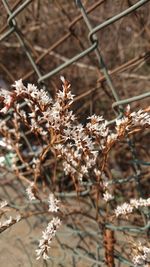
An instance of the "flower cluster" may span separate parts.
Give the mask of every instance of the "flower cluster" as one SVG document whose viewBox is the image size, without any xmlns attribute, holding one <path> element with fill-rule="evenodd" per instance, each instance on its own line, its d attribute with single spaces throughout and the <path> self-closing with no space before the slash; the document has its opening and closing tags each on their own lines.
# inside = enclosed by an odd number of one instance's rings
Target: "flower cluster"
<svg viewBox="0 0 150 267">
<path fill-rule="evenodd" d="M 13 225 L 21 220 L 21 215 L 17 215 L 16 218 L 12 218 L 10 215 L 10 218 L 3 222 L 0 222 L 0 233 L 4 231 Z"/>
<path fill-rule="evenodd" d="M 141 108 L 140 110 L 136 112 L 132 112 L 130 115 L 132 119 L 132 124 L 135 125 L 141 125 L 150 124 L 150 117 L 148 113 L 147 112 L 143 112 L 143 111 Z"/>
<path fill-rule="evenodd" d="M 57 217 L 53 217 L 53 218 L 48 225 L 45 231 L 43 231 L 43 233 L 42 237 L 39 242 L 39 247 L 36 251 L 37 257 L 37 259 L 40 259 L 42 256 L 45 260 L 49 258 L 48 255 L 48 251 L 50 247 L 52 240 L 55 235 L 58 228 L 61 224 L 61 220 Z M 59 208 L 58 203 L 61 202 L 57 199 L 55 197 L 53 193 L 50 193 L 48 201 L 48 211 L 51 212 L 58 212 Z"/>
<path fill-rule="evenodd" d="M 110 193 L 107 191 L 103 194 L 103 199 L 107 202 L 114 199 L 114 196 Z"/>
<path fill-rule="evenodd" d="M 35 192 L 36 194 L 34 182 L 31 182 L 31 183 L 26 190 L 26 192 L 30 201 L 31 201 L 36 199 L 36 195 Z"/>
<path fill-rule="evenodd" d="M 0 222 L 0 233 L 1 233 L 13 225 L 21 220 L 21 215 L 19 214 L 15 217 L 17 218 L 12 218 L 14 217 L 10 216 L 9 219 L 5 220 Z M 5 200 L 4 200 L 0 202 L 0 217 L 8 211 L 11 210 L 11 207 L 9 207 L 8 202 Z M 7 207 L 9 208 L 6 208 Z"/>
<path fill-rule="evenodd" d="M 55 235 L 58 228 L 61 224 L 60 218 L 56 217 L 51 220 L 51 221 L 48 225 L 45 231 L 43 231 L 42 239 L 41 239 L 39 243 L 39 247 L 36 251 L 37 255 L 37 261 L 42 256 L 45 260 L 49 258 L 48 255 L 48 251 L 50 247 L 52 240 L 52 239 Z"/>
<path fill-rule="evenodd" d="M 136 247 L 136 252 L 132 260 L 134 264 L 135 267 L 148 267 L 150 262 L 150 247 L 147 247 L 142 245 L 140 241 L 139 243 Z"/>
<path fill-rule="evenodd" d="M 51 193 L 49 196 L 49 202 L 48 200 L 49 207 L 49 211 L 52 212 L 58 212 L 59 208 L 58 204 L 60 201 L 53 196 L 55 195 Z"/>
<path fill-rule="evenodd" d="M 7 206 L 8 204 L 9 203 L 5 200 L 3 201 L 1 201 L 0 204 L 0 209 L 1 209 Z"/>
<path fill-rule="evenodd" d="M 15 132 L 11 127 L 11 134 L 8 134 L 9 130 L 6 123 L 0 121 L 0 133 L 5 137 L 14 139 L 14 135 L 17 141 L 13 143 L 13 148 L 16 152 L 20 160 L 24 162 L 23 158 L 20 157 L 19 148 L 21 141 L 21 137 L 19 133 L 19 125 L 20 121 L 29 129 L 30 133 L 37 135 L 42 139 L 42 144 L 43 150 L 39 149 L 39 154 L 36 155 L 39 159 L 37 168 L 35 168 L 36 178 L 40 175 L 41 168 L 41 164 L 45 159 L 49 151 L 53 151 L 58 159 L 61 158 L 63 162 L 63 167 L 66 174 L 75 177 L 78 181 L 82 181 L 83 177 L 88 176 L 92 169 L 96 168 L 96 164 L 99 153 L 103 155 L 108 153 L 114 143 L 133 131 L 138 130 L 150 124 L 150 115 L 142 110 L 131 113 L 129 106 L 123 118 L 116 120 L 116 127 L 114 132 L 109 128 L 106 120 L 101 116 L 93 115 L 90 117 L 85 125 L 78 123 L 76 117 L 70 109 L 74 96 L 71 92 L 69 83 L 61 76 L 62 84 L 62 89 L 57 92 L 55 100 L 52 99 L 47 92 L 42 89 L 39 90 L 35 85 L 31 84 L 24 86 L 22 80 L 16 81 L 13 87 L 15 88 L 13 92 L 2 91 L 0 101 L 3 106 L 0 112 L 5 114 L 11 107 L 16 111 L 13 113 L 18 115 L 14 117 Z M 31 198 L 31 190 L 28 190 Z M 29 163 L 27 163 L 29 168 L 30 168 Z"/>
<path fill-rule="evenodd" d="M 149 107 L 147 110 L 140 110 L 136 112 L 131 112 L 129 105 L 126 109 L 123 116 L 115 121 L 115 126 L 109 126 L 109 124 L 102 116 L 94 115 L 88 117 L 85 124 L 79 123 L 71 108 L 73 102 L 74 96 L 71 92 L 70 85 L 68 81 L 61 77 L 62 83 L 62 88 L 57 92 L 54 100 L 50 97 L 49 93 L 42 89 L 39 89 L 33 84 L 24 85 L 21 80 L 15 82 L 13 86 L 14 90 L 11 92 L 5 90 L 1 90 L 0 99 L 0 111 L 3 119 L 0 119 L 0 146 L 4 151 L 11 150 L 16 156 L 14 159 L 13 170 L 18 177 L 29 184 L 26 192 L 30 201 L 37 199 L 43 204 L 42 198 L 38 197 L 37 182 L 44 187 L 49 183 L 49 177 L 53 177 L 50 181 L 52 188 L 59 179 L 55 179 L 58 174 L 62 173 L 62 166 L 67 179 L 72 178 L 74 184 L 77 190 L 85 184 L 96 185 L 97 196 L 102 195 L 106 203 L 115 197 L 111 194 L 113 188 L 109 188 L 109 183 L 108 179 L 105 175 L 107 172 L 107 163 L 108 153 L 114 144 L 130 134 L 142 130 L 150 125 Z M 48 254 L 52 240 L 61 224 L 61 220 L 57 217 L 53 217 L 43 232 L 38 248 L 36 251 L 37 259 L 43 258 L 48 259 Z M 150 205 L 150 198 L 146 199 L 133 199 L 128 203 L 124 203 L 115 209 L 116 218 L 122 214 L 126 215 L 141 207 L 146 207 Z M 47 213 L 59 212 L 59 200 L 51 193 L 48 199 L 48 205 L 43 205 Z M 136 266 L 139 264 L 145 264 L 149 250 L 147 247 L 140 247 L 133 260 Z M 15 220 L 11 217 L 0 225 L 1 232 L 21 219 L 19 216 Z M 7 202 L 0 202 L 0 209 L 5 210 L 3 209 L 7 204 Z M 0 159 L 0 165 L 3 166 L 4 162 L 4 158 Z M 4 117 L 9 111 L 9 116 Z M 112 239 L 109 244 L 113 243 Z"/>
<path fill-rule="evenodd" d="M 145 207 L 150 206 L 150 198 L 146 199 L 141 198 L 139 199 L 132 199 L 131 198 L 130 203 L 126 203 L 126 202 L 119 206 L 117 206 L 117 208 L 115 210 L 115 214 L 118 218 L 119 215 L 126 215 L 133 212 L 134 209 L 138 209 L 140 207 Z"/>
</svg>

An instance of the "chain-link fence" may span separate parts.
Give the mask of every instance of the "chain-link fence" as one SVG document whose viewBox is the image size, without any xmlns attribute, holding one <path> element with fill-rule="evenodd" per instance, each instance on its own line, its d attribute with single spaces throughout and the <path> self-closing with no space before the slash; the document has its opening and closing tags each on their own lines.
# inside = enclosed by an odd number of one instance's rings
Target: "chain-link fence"
<svg viewBox="0 0 150 267">
<path fill-rule="evenodd" d="M 150 0 L 130 1 L 109 1 L 105 0 L 93 1 L 83 1 L 79 0 L 67 2 L 63 1 L 55 1 L 51 3 L 31 0 L 21 1 L 12 1 L 2 0 L 1 6 L 2 18 L 0 33 L 0 43 L 2 47 L 3 56 L 0 65 L 3 75 L 6 75 L 9 82 L 14 82 L 14 80 L 21 78 L 25 81 L 36 81 L 49 90 L 49 83 L 55 89 L 56 85 L 53 79 L 50 83 L 50 78 L 58 79 L 57 75 L 68 73 L 69 78 L 74 76 L 75 68 L 79 68 L 75 76 L 83 76 L 92 87 L 85 90 L 78 91 L 78 96 L 74 99 L 78 106 L 74 109 L 81 110 L 79 102 L 86 104 L 84 99 L 89 96 L 92 103 L 92 109 L 90 103 L 88 108 L 91 112 L 95 111 L 94 102 L 94 94 L 98 95 L 99 89 L 104 103 L 99 110 L 107 111 L 108 115 L 109 124 L 113 123 L 117 118 L 121 118 L 125 106 L 133 102 L 138 106 L 141 100 L 146 99 L 150 96 L 149 85 L 149 65 L 150 55 L 149 44 L 150 40 L 149 23 L 149 14 L 145 12 L 150 10 Z M 90 229 L 89 222 L 86 221 L 88 212 L 91 212 L 94 206 L 92 198 L 84 203 L 86 207 L 85 218 L 85 229 L 80 229 L 78 220 L 80 217 L 75 222 L 73 216 L 68 227 L 69 231 L 68 235 L 75 235 L 75 243 L 73 247 L 61 240 L 59 235 L 57 242 L 64 253 L 62 258 L 51 259 L 58 266 L 66 266 L 66 251 L 68 250 L 71 256 L 72 262 L 72 266 L 80 266 L 80 258 L 82 266 L 86 260 L 88 266 L 104 266 L 104 259 L 101 258 L 101 250 L 103 250 L 103 242 L 98 240 L 102 235 L 102 229 L 97 230 L 96 226 L 93 224 L 94 229 Z M 121 179 L 112 180 L 112 185 L 117 184 L 125 186 L 134 181 L 137 186 L 137 190 L 140 196 L 143 197 L 141 178 L 144 174 L 145 169 L 150 163 L 144 159 L 139 159 L 137 150 L 133 140 L 128 139 L 126 143 L 132 156 L 132 159 L 126 164 L 132 166 L 133 174 Z M 116 43 L 120 45 L 118 40 L 120 35 L 126 35 L 123 28 L 116 37 L 114 32 L 121 27 L 121 23 L 126 24 L 125 28 L 128 35 L 123 38 L 131 38 L 134 33 L 134 29 L 123 19 L 134 14 L 130 19 L 140 23 L 140 43 L 136 50 L 136 54 L 129 50 L 124 54 L 125 46 L 119 47 L 119 59 L 115 53 L 110 55 L 109 50 Z M 145 212 L 141 211 L 143 218 L 144 226 L 134 227 L 127 225 L 116 226 L 106 222 L 103 227 L 118 233 L 126 231 L 132 234 L 136 233 L 140 235 L 144 233 L 148 234 L 149 226 L 149 215 Z M 14 49 L 19 53 L 21 48 L 24 54 L 21 58 L 21 66 L 17 58 L 14 64 L 15 71 L 8 67 L 10 61 L 15 59 L 9 57 L 9 50 L 7 55 L 7 50 Z M 114 254 L 119 263 L 115 266 L 133 266 L 131 262 L 121 255 L 120 250 L 118 246 Z M 128 91 L 125 87 L 123 95 L 119 90 L 120 85 L 128 87 L 128 79 L 133 79 L 134 90 Z M 76 192 L 62 193 L 57 193 L 69 203 L 72 198 L 76 196 Z M 137 52 L 141 44 L 142 47 L 142 39 L 148 42 L 138 54 Z M 81 88 L 84 83 L 76 78 L 72 85 L 78 84 Z M 50 18 L 45 16 L 47 16 L 48 8 L 51 8 L 52 25 L 50 25 Z M 105 41 L 104 45 L 110 41 L 107 54 L 103 45 L 103 36 Z M 112 79 L 115 75 L 124 79 L 122 83 Z M 34 19 L 23 20 L 29 12 Z M 109 111 L 112 108 L 116 118 L 110 116 Z M 88 197 L 89 189 L 80 194 Z M 135 73 L 130 70 L 138 70 L 143 67 L 141 73 Z M 11 197 L 3 185 L 4 193 L 11 199 Z M 89 248 L 88 241 L 92 237 L 93 243 Z M 112 57 L 112 67 L 108 60 L 109 56 Z M 113 26 L 117 21 L 121 22 L 114 29 Z M 138 81 L 142 89 L 136 89 Z M 42 35 L 42 29 L 47 29 L 44 32 L 45 36 Z M 44 12 L 41 18 L 40 10 Z M 18 69 L 24 68 L 24 73 Z M 102 22 L 100 15 L 105 18 Z M 136 36 L 132 42 L 136 43 Z M 124 60 L 128 54 L 128 61 Z M 88 219 L 93 221 L 92 215 Z M 107 18 L 107 13 L 108 9 L 110 13 Z M 65 231 L 62 235 L 65 240 Z M 94 77 L 96 75 L 97 79 L 95 83 Z M 51 46 L 47 45 L 48 39 Z M 145 22 L 143 16 L 146 16 Z M 46 41 L 46 47 L 43 46 Z M 92 85 L 97 83 L 96 87 Z M 114 173 L 115 178 L 118 175 Z M 141 9 L 141 13 L 137 12 Z"/>
</svg>

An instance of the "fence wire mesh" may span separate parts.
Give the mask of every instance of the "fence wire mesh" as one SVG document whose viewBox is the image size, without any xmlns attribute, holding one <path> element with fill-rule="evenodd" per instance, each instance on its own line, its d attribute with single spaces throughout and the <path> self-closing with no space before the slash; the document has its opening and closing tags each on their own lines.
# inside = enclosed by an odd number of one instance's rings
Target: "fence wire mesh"
<svg viewBox="0 0 150 267">
<path fill-rule="evenodd" d="M 80 100 L 83 106 L 88 103 L 83 99 L 90 96 L 90 104 L 88 106 L 89 113 L 99 110 L 94 107 L 94 95 L 102 97 L 105 101 L 102 105 L 102 111 L 106 112 L 108 116 L 108 124 L 113 123 L 118 117 L 121 118 L 125 106 L 134 102 L 133 108 L 142 105 L 141 102 L 148 103 L 148 97 L 150 96 L 149 85 L 149 76 L 144 74 L 149 71 L 150 53 L 149 47 L 150 37 L 149 25 L 150 12 L 150 0 L 130 1 L 109 1 L 105 0 L 93 1 L 83 1 L 79 0 L 73 1 L 43 1 L 23 0 L 12 1 L 2 0 L 1 6 L 2 19 L 0 26 L 1 59 L 0 66 L 3 77 L 7 77 L 7 81 L 12 83 L 21 77 L 25 82 L 30 81 L 37 81 L 49 91 L 50 85 L 55 89 L 57 85 L 58 76 L 67 73 L 69 79 L 75 76 L 73 83 L 73 87 L 78 83 L 80 88 L 84 85 L 87 90 L 81 90 L 75 99 L 77 113 L 81 111 Z M 87 190 L 81 193 L 81 197 L 90 199 L 84 200 L 85 216 L 83 220 L 84 227 L 79 226 L 80 215 L 76 218 L 70 215 L 70 221 L 63 232 L 57 238 L 57 243 L 61 249 L 61 256 L 57 257 L 51 257 L 51 261 L 57 266 L 66 266 L 66 260 L 68 260 L 67 252 L 68 250 L 71 259 L 70 266 L 105 266 L 104 258 L 100 255 L 103 250 L 103 244 L 101 240 L 102 234 L 102 229 L 98 229 L 93 219 L 92 209 L 95 208 L 93 200 L 90 196 L 89 192 L 90 184 L 87 184 Z M 134 181 L 139 196 L 144 197 L 142 181 L 141 180 L 150 163 L 144 159 L 140 159 L 134 140 L 126 139 L 126 149 L 130 151 L 132 158 L 127 164 L 131 166 L 133 173 L 125 178 L 118 178 L 115 170 L 113 174 L 116 178 L 111 184 L 127 186 Z M 149 214 L 147 210 L 141 212 L 143 219 L 143 226 L 135 227 L 128 225 L 115 226 L 107 221 L 103 223 L 103 227 L 118 233 L 126 231 L 134 235 L 135 233 L 147 235 L 150 227 Z M 122 256 L 123 247 L 121 252 L 119 246 L 119 240 L 114 255 L 119 263 L 115 266 L 134 266 L 129 260 L 126 253 L 126 257 Z M 135 47 L 135 51 L 130 51 L 127 44 L 127 51 L 123 53 L 128 40 L 125 40 L 125 46 L 118 41 L 120 32 L 125 35 L 125 39 L 131 38 L 132 43 L 140 42 L 139 46 Z M 69 193 L 64 192 L 56 194 L 64 200 L 65 198 L 66 203 L 74 204 L 76 193 L 73 191 Z M 129 15 L 133 25 L 135 19 L 140 25 L 140 31 L 136 33 L 133 40 L 134 31 L 134 27 L 129 26 L 126 19 Z M 6 186 L 8 181 L 4 181 L 1 176 L 2 194 L 7 196 L 12 203 L 12 198 L 9 191 Z M 32 261 L 21 240 L 19 242 L 24 250 L 30 264 L 32 267 Z M 119 56 L 111 49 L 115 43 L 119 44 Z M 65 243 L 67 234 L 68 241 L 70 236 L 75 236 L 74 241 L 72 245 Z M 128 85 L 128 79 L 133 79 L 133 84 L 131 91 L 126 89 Z M 12 187 L 15 193 L 14 200 L 18 195 L 17 191 L 19 186 L 15 183 Z M 112 9 L 111 16 L 107 18 L 107 13 L 108 9 Z M 36 209 L 40 212 L 39 204 L 35 202 Z M 146 39 L 145 44 L 144 49 L 142 46 L 142 39 Z M 12 50 L 15 55 L 9 56 L 9 49 Z M 86 84 L 80 81 L 81 77 L 87 80 Z M 27 218 L 27 223 L 30 229 L 33 227 Z M 138 81 L 142 89 L 136 89 Z M 24 193 L 24 185 L 21 183 L 21 189 Z M 114 115 L 109 117 L 111 108 Z M 47 220 L 39 216 L 39 221 Z M 92 239 L 92 245 L 89 246 L 88 241 Z M 110 57 L 114 63 L 110 64 L 109 59 Z M 121 94 L 120 85 L 124 88 Z M 143 67 L 142 72 L 136 72 Z M 18 53 L 20 59 L 15 58 Z M 113 77 L 120 77 L 116 81 Z M 120 29 L 125 23 L 125 28 Z M 92 222 L 92 228 L 91 230 L 90 219 Z M 109 43 L 106 48 L 103 46 Z M 103 217 L 103 210 L 100 211 Z M 97 86 L 93 87 L 96 82 Z M 138 10 L 142 10 L 140 14 Z M 137 39 L 140 35 L 141 39 Z M 105 41 L 103 45 L 103 37 Z M 138 47 L 142 47 L 141 51 Z M 143 102 L 145 98 L 147 102 Z M 121 78 L 122 82 L 118 81 Z M 29 203 L 25 205 L 28 207 Z"/>
</svg>

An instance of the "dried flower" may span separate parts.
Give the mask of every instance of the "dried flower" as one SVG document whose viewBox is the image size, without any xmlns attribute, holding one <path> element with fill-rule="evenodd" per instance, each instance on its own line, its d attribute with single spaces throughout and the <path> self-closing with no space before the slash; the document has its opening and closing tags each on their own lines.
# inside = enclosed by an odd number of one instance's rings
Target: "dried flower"
<svg viewBox="0 0 150 267">
<path fill-rule="evenodd" d="M 30 201 L 35 200 L 36 199 L 35 195 L 35 191 L 34 182 L 32 182 L 26 190 L 26 192 Z"/>
<path fill-rule="evenodd" d="M 0 209 L 1 209 L 7 206 L 8 204 L 9 203 L 5 200 L 3 201 L 1 201 L 0 204 Z"/>
<path fill-rule="evenodd" d="M 103 194 L 103 199 L 107 202 L 115 198 L 114 197 L 114 196 L 107 191 Z"/>
<path fill-rule="evenodd" d="M 132 124 L 135 125 L 143 125 L 147 124 L 150 125 L 150 115 L 146 112 L 144 112 L 141 108 L 140 110 L 136 112 L 132 112 L 130 115 L 132 119 Z"/>
<path fill-rule="evenodd" d="M 21 215 L 17 215 L 16 218 L 12 218 L 10 215 L 9 219 L 5 220 L 7 221 L 1 222 L 0 223 L 0 233 L 1 233 L 13 225 L 21 220 Z"/>
<path fill-rule="evenodd" d="M 50 149 L 55 149 L 57 156 L 63 160 L 64 171 L 67 175 L 70 174 L 74 176 L 81 181 L 84 175 L 88 176 L 91 171 L 95 166 L 99 152 L 109 153 L 108 152 L 114 143 L 115 143 L 126 134 L 136 127 L 136 125 L 143 127 L 149 123 L 150 117 L 147 112 L 141 111 L 131 113 L 128 105 L 124 117 L 116 120 L 116 131 L 114 132 L 109 129 L 107 121 L 101 116 L 93 115 L 87 119 L 88 121 L 85 126 L 78 122 L 73 112 L 69 110 L 71 104 L 74 96 L 71 92 L 69 82 L 63 77 L 61 77 L 62 87 L 58 92 L 54 101 L 44 89 L 39 89 L 33 84 L 23 85 L 22 80 L 16 81 L 13 86 L 15 89 L 13 93 L 8 91 L 2 91 L 2 96 L 1 101 L 3 105 L 1 112 L 6 111 L 11 107 L 15 106 L 15 110 L 19 116 L 16 119 L 19 126 L 19 119 L 21 119 L 31 132 L 41 136 L 42 140 L 46 141 L 43 146 L 42 161 L 47 153 L 44 152 L 45 144 Z M 1 128 L 0 130 L 7 133 L 9 130 L 6 123 L 5 124 L 0 121 Z M 20 103 L 21 98 L 25 103 L 28 108 L 28 112 L 24 111 Z M 33 191 L 30 187 L 27 191 L 30 196 L 30 199 L 34 199 Z M 38 174 L 40 171 L 40 162 L 36 167 Z M 47 144 L 48 140 L 51 140 L 51 147 Z M 19 143 L 17 138 L 16 143 Z"/>
<path fill-rule="evenodd" d="M 48 200 L 49 206 L 49 211 L 52 212 L 58 212 L 59 208 L 58 204 L 60 201 L 53 196 L 55 195 L 51 193 L 49 196 L 49 202 Z"/>
<path fill-rule="evenodd" d="M 148 266 L 147 263 L 150 263 L 150 247 L 147 247 L 141 244 L 141 242 L 140 242 L 135 246 L 137 247 L 133 250 L 135 251 L 134 254 L 132 261 L 133 261 L 135 267 L 141 267 L 146 266 L 144 267 Z"/>
<path fill-rule="evenodd" d="M 7 138 L 3 138 L 1 139 L 0 140 L 0 146 L 8 150 L 12 150 L 12 148 L 11 143 L 10 145 L 8 140 L 5 139 Z"/>
<path fill-rule="evenodd" d="M 61 224 L 61 222 L 59 218 L 57 216 L 55 219 L 54 217 L 48 225 L 45 231 L 43 231 L 42 239 L 39 242 L 39 247 L 36 251 L 37 257 L 37 261 L 42 256 L 45 260 L 49 258 L 48 255 L 48 251 L 50 247 L 52 240 L 52 239 L 56 234 L 56 232 L 58 228 Z"/>
<path fill-rule="evenodd" d="M 125 215 L 129 213 L 132 213 L 133 209 L 133 208 L 130 204 L 126 203 L 124 203 L 120 206 L 117 206 L 116 210 L 115 208 L 115 214 L 118 218 L 119 215 Z"/>
<path fill-rule="evenodd" d="M 139 198 L 141 199 L 131 199 L 129 204 L 127 203 L 126 202 L 119 206 L 117 206 L 117 208 L 115 210 L 115 214 L 118 218 L 119 215 L 125 215 L 131 213 L 133 213 L 131 212 L 135 209 L 139 209 L 138 208 L 143 206 L 147 207 L 145 206 L 150 206 L 150 198 L 146 199 L 145 199 Z"/>
</svg>

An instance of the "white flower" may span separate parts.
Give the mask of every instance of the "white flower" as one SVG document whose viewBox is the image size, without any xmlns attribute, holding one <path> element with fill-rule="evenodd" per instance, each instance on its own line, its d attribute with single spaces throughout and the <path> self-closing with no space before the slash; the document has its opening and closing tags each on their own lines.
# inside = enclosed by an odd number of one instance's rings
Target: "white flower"
<svg viewBox="0 0 150 267">
<path fill-rule="evenodd" d="M 150 124 L 150 115 L 146 112 L 144 112 L 141 108 L 140 110 L 136 112 L 132 112 L 130 115 L 132 118 L 132 124 L 134 125 L 138 125 L 142 124 L 140 125 Z"/>
<path fill-rule="evenodd" d="M 33 181 L 26 190 L 26 192 L 30 201 L 37 199 L 36 198 L 34 194 L 33 195 L 34 183 Z"/>
<path fill-rule="evenodd" d="M 125 124 L 128 122 L 128 118 L 124 117 L 120 119 L 116 119 L 116 123 L 117 129 L 120 125 Z"/>
<path fill-rule="evenodd" d="M 31 131 L 33 131 L 39 128 L 39 125 L 37 123 L 35 119 L 31 118 Z"/>
<path fill-rule="evenodd" d="M 52 212 L 58 212 L 59 208 L 58 204 L 60 201 L 53 196 L 55 195 L 51 193 L 49 196 L 49 202 L 48 200 L 49 206 L 49 211 Z"/>
<path fill-rule="evenodd" d="M 35 118 L 36 116 L 35 110 L 34 112 L 28 113 L 28 116 L 31 118 Z"/>
<path fill-rule="evenodd" d="M 113 141 L 117 140 L 118 134 L 110 133 L 107 137 L 107 143 L 111 143 Z"/>
<path fill-rule="evenodd" d="M 65 79 L 64 76 L 60 76 L 60 78 L 63 84 L 65 83 Z"/>
<path fill-rule="evenodd" d="M 20 214 L 16 216 L 16 222 L 19 222 L 21 219 L 21 215 Z"/>
<path fill-rule="evenodd" d="M 12 219 L 13 220 L 11 216 L 10 215 L 9 219 L 8 219 L 2 223 L 2 226 L 8 226 L 12 223 Z"/>
<path fill-rule="evenodd" d="M 141 267 L 145 266 L 143 267 L 149 266 L 146 263 L 150 262 L 150 248 L 145 246 L 141 244 L 141 243 L 140 241 L 138 245 L 136 245 L 136 255 L 133 256 L 132 260 L 134 264 L 135 267 Z"/>
<path fill-rule="evenodd" d="M 126 107 L 125 111 L 127 112 L 125 113 L 130 113 L 130 106 L 129 103 Z"/>
<path fill-rule="evenodd" d="M 104 201 L 105 200 L 107 202 L 115 198 L 114 197 L 114 196 L 107 191 L 103 194 Z"/>
<path fill-rule="evenodd" d="M 101 175 L 101 171 L 95 168 L 94 167 L 94 172 L 96 176 L 100 176 Z"/>
<path fill-rule="evenodd" d="M 11 95 L 8 94 L 4 101 L 4 103 L 7 105 L 5 106 L 10 106 L 12 99 Z"/>
<path fill-rule="evenodd" d="M 139 198 L 141 199 L 132 199 L 130 200 L 130 204 L 136 208 L 140 207 L 141 206 L 146 206 L 144 207 L 149 206 L 150 206 L 150 198 L 145 199 Z"/>
<path fill-rule="evenodd" d="M 94 115 L 88 117 L 87 119 L 88 119 L 89 121 L 90 119 L 93 124 L 98 123 L 104 120 L 103 116 L 98 116 L 94 114 Z"/>
<path fill-rule="evenodd" d="M 43 231 L 42 239 L 39 242 L 39 247 L 36 251 L 37 257 L 37 261 L 42 256 L 45 260 L 49 258 L 48 255 L 48 250 L 50 249 L 50 245 L 52 241 L 52 239 L 56 234 L 56 232 L 58 228 L 61 224 L 61 222 L 59 218 L 57 216 L 55 219 L 54 217 L 48 225 L 45 231 Z"/>
<path fill-rule="evenodd" d="M 125 202 L 125 204 L 124 202 L 121 206 L 117 206 L 117 208 L 115 210 L 115 214 L 117 217 L 122 214 L 125 215 L 129 213 L 132 213 L 133 209 L 133 207 L 129 204 Z"/>
<path fill-rule="evenodd" d="M 2 166 L 2 168 L 5 164 L 5 157 L 4 156 L 0 156 L 0 166 Z"/>
<path fill-rule="evenodd" d="M 63 149 L 63 145 L 61 144 L 56 144 L 55 147 L 56 150 L 61 151 Z"/>
<path fill-rule="evenodd" d="M 1 209 L 7 206 L 8 204 L 9 203 L 5 200 L 3 201 L 1 201 L 0 204 L 0 209 Z"/>
<path fill-rule="evenodd" d="M 24 92 L 25 87 L 24 86 L 22 82 L 22 79 L 21 79 L 17 81 L 15 81 L 15 84 L 11 86 L 14 87 L 15 87 L 15 91 L 17 95 L 19 95 L 23 92 Z"/>
<path fill-rule="evenodd" d="M 8 107 L 6 106 L 4 107 L 0 110 L 1 114 L 2 113 L 6 114 L 8 110 Z"/>
<path fill-rule="evenodd" d="M 81 167 L 81 173 L 86 174 L 88 174 L 88 170 L 87 166 L 83 165 Z"/>
<path fill-rule="evenodd" d="M 139 198 L 141 199 L 131 199 L 129 204 L 127 203 L 126 202 L 119 206 L 117 206 L 116 210 L 115 208 L 115 213 L 117 217 L 122 214 L 127 215 L 125 214 L 131 213 L 134 209 L 138 209 L 138 208 L 143 206 L 147 207 L 145 206 L 150 206 L 150 198 L 146 199 Z"/>
</svg>

